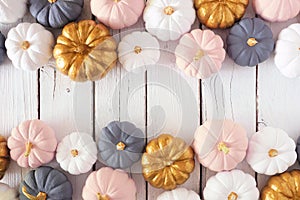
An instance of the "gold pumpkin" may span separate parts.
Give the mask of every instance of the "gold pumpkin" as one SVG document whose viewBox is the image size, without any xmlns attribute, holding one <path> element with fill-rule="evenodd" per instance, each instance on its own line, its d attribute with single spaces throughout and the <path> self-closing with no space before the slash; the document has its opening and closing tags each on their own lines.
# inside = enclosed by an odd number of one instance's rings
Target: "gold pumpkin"
<svg viewBox="0 0 300 200">
<path fill-rule="evenodd" d="M 201 23 L 208 27 L 209 28 L 219 28 L 224 29 L 232 26 L 235 22 L 236 21 L 242 18 L 246 10 L 249 0 L 196 0 L 194 1 L 197 11 L 197 15 Z"/>
<path fill-rule="evenodd" d="M 7 142 L 5 138 L 0 135 L 0 180 L 4 177 L 5 173 L 8 168 L 10 161 L 9 154 L 9 150 L 7 146 Z"/>
<path fill-rule="evenodd" d="M 90 80 L 92 81 L 100 79 L 106 75 L 108 71 L 115 66 L 117 59 L 117 55 L 116 50 L 117 46 L 115 41 L 105 26 L 101 24 L 97 24 L 92 20 L 83 20 L 77 23 L 74 22 L 67 25 L 63 28 L 62 33 L 57 39 L 57 43 L 53 52 L 57 68 L 59 70 L 64 74 L 69 76 L 73 81 L 83 81 Z"/>
<path fill-rule="evenodd" d="M 195 164 L 194 157 L 194 153 L 191 147 L 187 146 L 184 140 L 172 136 L 168 134 L 162 134 L 157 138 L 152 140 L 147 144 L 146 148 L 146 152 L 143 154 L 142 159 L 143 175 L 146 181 L 147 181 L 153 186 L 157 188 L 162 188 L 166 190 L 171 190 L 176 188 L 176 186 L 182 184 L 189 178 L 190 174 L 194 169 Z"/>
<path fill-rule="evenodd" d="M 286 172 L 282 174 L 274 176 L 270 178 L 267 184 L 268 185 L 264 187 L 262 191 L 261 198 L 263 200 L 299 200 L 300 198 L 300 171 L 298 170 L 294 170 L 290 172 Z"/>
</svg>

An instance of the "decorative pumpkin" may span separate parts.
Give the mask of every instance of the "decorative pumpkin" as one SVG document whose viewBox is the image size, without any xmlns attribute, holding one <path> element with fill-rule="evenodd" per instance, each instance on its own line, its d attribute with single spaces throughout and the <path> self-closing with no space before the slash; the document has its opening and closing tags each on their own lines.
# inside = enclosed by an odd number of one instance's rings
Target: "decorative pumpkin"
<svg viewBox="0 0 300 200">
<path fill-rule="evenodd" d="M 4 177 L 5 173 L 9 166 L 10 161 L 9 154 L 9 150 L 7 146 L 7 142 L 5 138 L 4 137 L 0 135 L 0 180 Z"/>
<path fill-rule="evenodd" d="M 248 140 L 246 132 L 244 128 L 238 124 L 235 123 L 231 120 L 225 120 L 223 121 L 216 120 L 212 121 L 207 121 L 201 126 L 197 129 L 194 138 L 193 147 L 196 154 L 199 162 L 204 166 L 208 168 L 213 171 L 233 170 L 245 157 L 248 144 Z"/>
<path fill-rule="evenodd" d="M 153 186 L 157 188 L 162 188 L 166 190 L 170 190 L 175 189 L 178 185 L 182 184 L 189 178 L 190 174 L 194 169 L 195 164 L 194 157 L 194 153 L 191 147 L 186 144 L 184 140 L 172 136 L 168 134 L 163 134 L 150 141 L 146 147 L 146 151 L 142 157 L 142 161 L 143 175 L 146 181 L 147 181 Z"/>
<path fill-rule="evenodd" d="M 83 200 L 122 200 L 136 200 L 136 187 L 134 181 L 128 177 L 127 173 L 121 170 L 115 170 L 105 167 L 93 172 L 89 175 L 83 188 L 82 196 Z"/>
<path fill-rule="evenodd" d="M 31 171 L 27 173 L 24 179 L 21 183 L 19 189 L 20 196 L 20 200 L 49 200 L 72 200 L 72 196 L 73 192 L 72 185 L 67 178 L 63 173 L 57 170 L 50 167 L 43 166 Z"/>
<path fill-rule="evenodd" d="M 0 183 L 0 200 L 19 200 L 17 192 L 15 189 L 11 188 L 7 185 L 3 183 Z"/>
<path fill-rule="evenodd" d="M 92 13 L 96 16 L 98 20 L 108 26 L 109 26 L 113 29 L 121 29 L 132 25 L 135 24 L 142 13 L 145 6 L 144 0 L 91 0 L 91 7 Z"/>
<path fill-rule="evenodd" d="M 285 21 L 286 21 L 297 16 L 300 10 L 300 1 L 298 0 L 272 0 L 268 1 L 262 0 L 253 0 L 253 7 L 256 13 L 266 20 L 273 22 L 280 21 L 280 22 Z"/>
<path fill-rule="evenodd" d="M 167 191 L 163 193 L 157 197 L 157 200 L 200 200 L 200 199 L 199 195 L 195 192 L 191 190 L 188 190 L 184 188 L 178 188 L 176 189 L 171 191 Z"/>
<path fill-rule="evenodd" d="M 246 11 L 247 5 L 248 7 L 249 0 L 222 0 L 224 1 L 216 0 L 194 0 L 198 18 L 199 18 L 200 22 L 209 28 L 219 28 L 224 29 L 232 26 L 234 23 L 242 18 Z"/>
<path fill-rule="evenodd" d="M 133 124 L 128 122 L 111 121 L 107 126 L 103 128 L 100 134 L 98 144 L 99 154 L 102 159 L 105 163 L 105 164 L 110 166 L 114 168 L 128 168 L 134 163 L 140 160 L 145 147 L 145 137 L 144 133 Z"/>
<path fill-rule="evenodd" d="M 288 77 L 292 78 L 299 77 L 300 75 L 300 68 L 299 70 L 300 62 L 300 23 L 290 25 L 288 28 L 282 30 L 279 35 L 276 45 L 274 61 L 276 66 L 277 66 L 281 73 Z"/>
<path fill-rule="evenodd" d="M 11 29 L 8 33 L 7 40 L 5 41 L 5 45 L 7 50 L 7 54 L 9 58 L 12 62 L 15 67 L 20 69 L 27 70 L 32 70 L 30 71 L 36 70 L 44 65 L 48 63 L 49 60 L 52 56 L 52 50 L 54 43 L 54 39 L 52 33 L 48 31 L 42 26 L 36 23 L 31 24 L 29 23 L 20 23 L 16 27 Z"/>
<path fill-rule="evenodd" d="M 148 0 L 145 8 L 143 17 L 145 22 L 145 26 L 148 32 L 155 36 L 159 39 L 163 41 L 173 40 L 177 40 L 183 34 L 187 32 L 191 29 L 191 25 L 195 22 L 195 11 L 193 7 L 193 3 L 192 0 L 184 0 L 186 1 L 179 0 L 175 0 L 171 1 L 167 0 Z"/>
<path fill-rule="evenodd" d="M 24 16 L 27 10 L 27 0 L 0 0 L 0 23 L 14 23 L 16 22 Z"/>
<path fill-rule="evenodd" d="M 47 125 L 43 122 L 39 120 L 29 120 L 22 123 L 17 127 L 13 129 L 11 135 L 8 139 L 8 146 L 10 150 L 10 155 L 13 160 L 17 161 L 18 165 L 25 168 L 31 167 L 34 168 L 41 166 L 43 164 L 49 163 L 54 157 L 55 151 L 57 146 L 57 142 L 54 131 Z"/>
<path fill-rule="evenodd" d="M 300 164 L 300 135 L 297 140 L 296 148 L 298 161 Z"/>
<path fill-rule="evenodd" d="M 220 36 L 216 35 L 212 31 L 208 30 L 204 30 L 196 29 L 182 36 L 180 40 L 178 45 L 175 50 L 176 60 L 177 66 L 184 71 L 187 75 L 201 79 L 209 78 L 213 74 L 219 71 L 225 58 L 226 53 L 223 47 L 223 41 Z"/>
<path fill-rule="evenodd" d="M 256 187 L 256 181 L 251 175 L 247 174 L 240 170 L 234 170 L 232 171 L 224 172 L 220 172 L 215 175 L 208 180 L 204 189 L 203 194 L 205 200 L 218 200 L 222 199 L 235 200 L 258 200 L 259 196 L 259 191 Z"/>
<path fill-rule="evenodd" d="M 73 81 L 83 81 L 90 80 L 92 81 L 100 79 L 106 75 L 109 70 L 115 66 L 117 58 L 116 49 L 116 42 L 110 35 L 109 31 L 103 24 L 97 24 L 92 20 L 83 20 L 77 23 L 70 23 L 63 28 L 62 34 L 57 38 L 57 42 L 53 53 L 56 60 L 57 69 L 61 71 L 64 74 L 69 76 Z"/>
<path fill-rule="evenodd" d="M 255 66 L 260 63 L 263 62 L 269 58 L 274 48 L 274 43 L 272 31 L 270 29 L 261 19 L 257 18 L 245 18 L 231 28 L 229 35 L 227 39 L 227 46 L 228 44 L 227 50 L 228 54 L 235 62 L 237 64 L 241 66 Z"/>
<path fill-rule="evenodd" d="M 37 22 L 43 25 L 44 26 L 55 28 L 60 28 L 67 24 L 68 23 L 77 19 L 80 15 L 83 7 L 84 1 L 85 0 L 30 0 L 30 5 L 29 9 L 31 14 L 36 18 Z"/>
<path fill-rule="evenodd" d="M 62 169 L 69 172 L 70 174 L 77 175 L 88 172 L 96 161 L 97 159 L 97 148 L 96 144 L 93 139 L 89 134 L 84 133 L 74 132 L 69 135 L 65 136 L 62 141 L 58 144 L 56 156 L 56 160 L 60 165 Z"/>
<path fill-rule="evenodd" d="M 249 145 L 247 155 L 247 161 L 254 171 L 261 174 L 272 175 L 286 171 L 288 167 L 294 164 L 297 158 L 297 155 L 295 151 L 296 145 L 292 138 L 290 138 L 286 132 L 280 129 L 268 127 L 252 135 Z"/>
<path fill-rule="evenodd" d="M 127 35 L 123 38 L 119 44 L 118 48 L 118 52 L 119 60 L 120 62 L 127 71 L 130 71 L 136 68 L 155 64 L 157 63 L 160 57 L 160 48 L 159 43 L 155 37 L 154 37 L 150 34 L 146 32 L 141 32 L 137 31 Z"/>
<path fill-rule="evenodd" d="M 3 63 L 3 62 L 5 58 L 6 52 L 5 43 L 5 39 L 4 35 L 0 32 L 0 64 Z"/>
</svg>

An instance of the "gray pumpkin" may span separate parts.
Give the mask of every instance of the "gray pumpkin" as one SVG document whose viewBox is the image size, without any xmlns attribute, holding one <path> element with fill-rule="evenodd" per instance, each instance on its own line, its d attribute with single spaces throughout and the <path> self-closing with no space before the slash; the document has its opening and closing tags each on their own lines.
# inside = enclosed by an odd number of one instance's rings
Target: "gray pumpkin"
<svg viewBox="0 0 300 200">
<path fill-rule="evenodd" d="M 73 191 L 72 186 L 65 175 L 61 172 L 51 167 L 40 167 L 35 170 L 29 171 L 22 182 L 21 182 L 19 190 L 20 194 L 20 200 L 36 199 L 41 200 L 71 200 Z"/>
<path fill-rule="evenodd" d="M 129 122 L 124 122 L 115 121 L 111 122 L 105 127 L 102 130 L 99 137 L 98 146 L 99 154 L 103 162 L 107 165 L 114 168 L 120 168 L 124 169 L 129 167 L 136 162 L 140 160 L 145 147 L 145 137 L 144 133 L 133 124 Z"/>
<path fill-rule="evenodd" d="M 60 28 L 72 21 L 76 20 L 80 15 L 83 7 L 84 1 L 85 0 L 30 0 L 30 5 L 29 9 L 31 14 L 36 18 L 37 22 L 45 26 L 55 28 Z"/>
<path fill-rule="evenodd" d="M 298 137 L 296 147 L 296 149 L 298 161 L 300 164 L 300 137 Z"/>
<path fill-rule="evenodd" d="M 0 64 L 4 61 L 6 53 L 5 43 L 5 39 L 4 35 L 0 32 Z"/>
<path fill-rule="evenodd" d="M 270 29 L 261 19 L 257 18 L 245 18 L 231 28 L 229 35 L 227 38 L 227 51 L 229 56 L 233 59 L 235 63 L 241 66 L 255 66 L 260 63 L 268 59 L 270 56 L 274 48 L 274 43 L 272 31 Z"/>
</svg>

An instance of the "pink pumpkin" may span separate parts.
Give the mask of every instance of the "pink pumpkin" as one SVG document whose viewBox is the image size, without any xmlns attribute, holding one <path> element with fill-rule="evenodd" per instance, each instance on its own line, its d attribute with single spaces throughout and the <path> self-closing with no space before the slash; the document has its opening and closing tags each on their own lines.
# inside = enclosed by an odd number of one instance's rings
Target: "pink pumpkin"
<svg viewBox="0 0 300 200">
<path fill-rule="evenodd" d="M 144 0 L 91 0 L 91 7 L 92 13 L 96 16 L 98 20 L 106 25 L 111 27 L 113 29 L 122 29 L 122 28 L 130 26 L 136 23 L 141 15 L 145 6 L 145 4 Z"/>
<path fill-rule="evenodd" d="M 55 152 L 57 145 L 57 140 L 54 131 L 47 125 L 43 121 L 37 120 L 29 120 L 22 123 L 17 127 L 13 129 L 11 135 L 8 139 L 8 146 L 10 150 L 10 155 L 13 160 L 17 161 L 18 165 L 25 168 L 31 167 L 32 168 L 36 168 L 44 164 L 48 163 L 54 158 Z"/>
<path fill-rule="evenodd" d="M 198 29 L 191 31 L 191 33 L 186 33 L 180 40 L 178 45 L 175 50 L 176 60 L 177 66 L 185 72 L 186 74 L 199 79 L 209 78 L 210 76 L 219 71 L 225 58 L 226 52 L 223 47 L 223 41 L 220 36 L 216 35 L 212 31 L 208 30 L 203 30 Z"/>
<path fill-rule="evenodd" d="M 253 0 L 253 6 L 256 13 L 266 20 L 273 22 L 278 21 L 278 22 L 285 21 L 286 21 L 297 16 L 300 10 L 300 0 Z"/>
<path fill-rule="evenodd" d="M 134 181 L 128 177 L 127 173 L 121 170 L 114 170 L 108 167 L 105 167 L 93 172 L 89 175 L 83 188 L 82 197 L 85 200 L 136 200 L 136 187 Z"/>
<path fill-rule="evenodd" d="M 208 168 L 213 171 L 232 170 L 245 158 L 248 145 L 248 140 L 245 129 L 241 126 L 235 123 L 231 120 L 226 120 L 222 121 L 216 120 L 214 121 L 207 121 L 201 126 L 197 129 L 194 138 L 193 147 L 196 154 L 199 162 L 204 166 Z"/>
</svg>

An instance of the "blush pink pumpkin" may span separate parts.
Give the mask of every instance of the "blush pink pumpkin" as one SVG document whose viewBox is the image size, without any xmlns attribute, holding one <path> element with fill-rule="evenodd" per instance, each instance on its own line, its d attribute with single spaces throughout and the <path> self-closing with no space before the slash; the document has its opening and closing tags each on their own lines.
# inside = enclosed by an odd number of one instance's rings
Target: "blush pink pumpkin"
<svg viewBox="0 0 300 200">
<path fill-rule="evenodd" d="M 10 155 L 13 160 L 17 161 L 18 165 L 25 168 L 31 167 L 32 168 L 36 168 L 44 164 L 48 163 L 54 158 L 55 152 L 57 145 L 57 140 L 54 131 L 47 125 L 43 121 L 37 120 L 29 120 L 22 123 L 18 126 L 12 130 L 11 136 L 8 139 L 8 146 L 10 150 Z"/>
<path fill-rule="evenodd" d="M 134 181 L 130 178 L 129 178 L 127 173 L 121 170 L 115 170 L 109 167 L 105 167 L 91 173 L 87 179 L 84 188 L 83 186 L 82 198 L 85 200 L 100 200 L 98 199 L 105 200 L 136 200 L 136 187 Z"/>
<path fill-rule="evenodd" d="M 122 28 L 130 26 L 136 23 L 143 12 L 144 6 L 145 8 L 145 4 L 144 0 L 91 0 L 91 9 L 92 13 L 96 16 L 98 20 L 106 25 L 111 27 L 113 29 L 122 29 Z"/>
<path fill-rule="evenodd" d="M 248 144 L 248 140 L 245 129 L 240 125 L 235 123 L 231 120 L 227 120 L 221 121 L 215 120 L 213 121 L 207 121 L 201 126 L 197 129 L 194 138 L 193 147 L 196 154 L 199 162 L 204 166 L 208 168 L 213 171 L 233 170 L 245 157 Z"/>
</svg>

